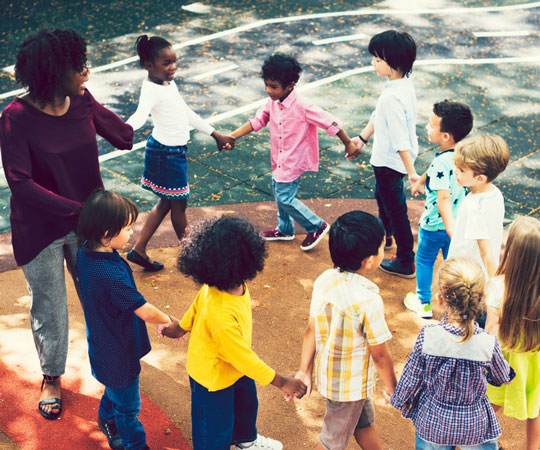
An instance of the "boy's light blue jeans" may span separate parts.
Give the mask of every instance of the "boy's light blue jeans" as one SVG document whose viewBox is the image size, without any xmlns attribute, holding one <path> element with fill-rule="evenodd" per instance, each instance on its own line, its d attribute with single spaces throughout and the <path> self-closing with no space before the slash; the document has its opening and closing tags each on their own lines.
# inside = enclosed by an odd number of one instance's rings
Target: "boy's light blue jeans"
<svg viewBox="0 0 540 450">
<path fill-rule="evenodd" d="M 415 438 L 416 438 L 415 445 L 415 450 L 454 450 L 458 447 L 451 445 L 440 445 L 431 443 L 423 440 L 416 433 Z M 458 445 L 460 450 L 498 450 L 497 438 L 477 445 L 469 446 Z"/>
<path fill-rule="evenodd" d="M 278 221 L 278 225 L 277 229 L 282 233 L 288 235 L 294 235 L 294 223 L 293 219 L 309 233 L 312 233 L 318 230 L 324 221 L 296 197 L 297 194 L 300 177 L 291 182 L 278 182 L 272 179 L 272 188 L 278 211 L 277 215 Z"/>
<path fill-rule="evenodd" d="M 142 424 L 138 418 L 141 407 L 139 380 L 138 376 L 133 383 L 124 389 L 117 389 L 105 386 L 105 391 L 101 399 L 98 413 L 101 418 L 106 421 L 114 420 L 120 436 L 122 440 L 123 447 L 127 450 L 138 450 L 143 449 L 146 445 L 146 434 Z"/>
<path fill-rule="evenodd" d="M 420 227 L 417 251 L 416 256 L 416 270 L 417 284 L 416 293 L 421 303 L 430 303 L 432 294 L 431 289 L 433 276 L 434 264 L 441 249 L 445 260 L 447 258 L 450 242 L 450 238 L 445 230 L 439 231 L 431 231 L 425 230 Z"/>
</svg>

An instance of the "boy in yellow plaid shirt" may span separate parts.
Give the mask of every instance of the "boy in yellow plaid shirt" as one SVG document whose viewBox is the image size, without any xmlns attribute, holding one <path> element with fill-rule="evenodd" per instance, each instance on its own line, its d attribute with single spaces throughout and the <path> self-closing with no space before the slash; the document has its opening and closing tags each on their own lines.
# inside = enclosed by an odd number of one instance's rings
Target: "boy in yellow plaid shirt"
<svg viewBox="0 0 540 450">
<path fill-rule="evenodd" d="M 320 393 L 327 399 L 326 412 L 317 450 L 344 450 L 353 434 L 361 448 L 383 449 L 374 425 L 374 409 L 370 399 L 374 393 L 375 379 L 375 367 L 383 381 L 388 395 L 392 395 L 396 384 L 393 362 L 386 343 L 392 337 L 385 321 L 383 303 L 376 285 L 363 276 L 367 273 L 377 269 L 384 256 L 385 231 L 381 221 L 370 214 L 359 211 L 352 211 L 339 217 L 331 227 L 329 245 L 334 268 L 327 270 L 316 279 L 314 286 L 310 310 L 309 323 L 304 335 L 300 368 L 296 376 L 306 384 L 309 395 L 312 385 L 312 372 L 315 364 L 315 383 Z"/>
</svg>

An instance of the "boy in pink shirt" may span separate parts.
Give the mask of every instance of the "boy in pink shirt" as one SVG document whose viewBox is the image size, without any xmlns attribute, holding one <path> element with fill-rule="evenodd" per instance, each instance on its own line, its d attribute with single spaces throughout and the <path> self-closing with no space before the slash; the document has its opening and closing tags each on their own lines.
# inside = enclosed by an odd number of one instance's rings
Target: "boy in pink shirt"
<svg viewBox="0 0 540 450">
<path fill-rule="evenodd" d="M 270 98 L 246 123 L 230 135 L 237 139 L 253 131 L 257 132 L 270 123 L 271 162 L 272 168 L 272 189 L 277 205 L 278 226 L 274 229 L 262 232 L 262 237 L 269 241 L 294 239 L 294 220 L 307 231 L 307 235 L 301 245 L 301 250 L 308 251 L 315 247 L 329 230 L 329 225 L 296 197 L 300 176 L 307 171 L 318 171 L 319 163 L 319 150 L 317 128 L 325 129 L 330 136 L 337 135 L 344 144 L 347 157 L 354 158 L 359 154 L 355 145 L 333 116 L 298 96 L 294 88 L 302 70 L 297 60 L 292 56 L 276 53 L 265 60 L 262 69 L 262 77 L 265 83 L 265 89 Z"/>
</svg>

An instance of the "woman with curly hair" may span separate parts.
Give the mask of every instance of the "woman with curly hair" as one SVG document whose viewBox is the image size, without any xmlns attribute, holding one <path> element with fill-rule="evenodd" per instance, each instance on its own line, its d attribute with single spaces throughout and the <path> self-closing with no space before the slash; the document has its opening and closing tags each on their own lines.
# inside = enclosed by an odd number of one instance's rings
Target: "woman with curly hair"
<svg viewBox="0 0 540 450">
<path fill-rule="evenodd" d="M 246 281 L 255 278 L 257 272 L 262 271 L 266 254 L 265 242 L 252 225 L 244 219 L 225 216 L 202 224 L 188 239 L 179 258 L 179 270 L 203 285 L 194 301 L 179 323 L 175 319 L 170 326 L 158 325 L 158 332 L 169 337 L 180 337 L 191 330 L 187 359 L 187 369 L 190 379 L 192 406 L 192 433 L 194 450 L 228 450 L 232 444 L 237 449 L 283 449 L 282 444 L 278 441 L 258 435 L 256 424 L 258 404 L 255 381 L 263 385 L 271 384 L 279 388 L 288 396 L 300 398 L 306 393 L 306 386 L 299 380 L 279 375 L 262 361 L 251 348 L 252 328 L 251 300 Z"/>
<path fill-rule="evenodd" d="M 43 375 L 39 412 L 47 419 L 59 419 L 62 409 L 60 390 L 60 376 L 64 374 L 68 343 L 68 318 L 64 266 L 64 259 L 71 273 L 77 250 L 75 231 L 78 218 L 83 204 L 91 192 L 103 186 L 99 168 L 96 132 L 119 149 L 131 149 L 133 142 L 133 130 L 113 113 L 98 103 L 84 86 L 89 74 L 86 56 L 86 42 L 74 30 L 42 31 L 26 39 L 19 48 L 15 69 L 16 80 L 29 91 L 14 100 L 4 109 L 0 119 L 0 142 L 4 172 L 11 192 L 11 225 L 13 250 L 17 264 L 22 267 L 32 299 L 30 321 Z"/>
</svg>

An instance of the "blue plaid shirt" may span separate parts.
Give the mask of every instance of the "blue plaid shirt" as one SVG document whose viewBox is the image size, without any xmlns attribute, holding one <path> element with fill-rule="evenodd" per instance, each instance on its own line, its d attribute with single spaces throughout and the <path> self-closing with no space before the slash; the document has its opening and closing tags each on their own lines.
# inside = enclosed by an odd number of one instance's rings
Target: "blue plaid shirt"
<svg viewBox="0 0 540 450">
<path fill-rule="evenodd" d="M 425 326 L 421 331 L 405 366 L 401 377 L 390 402 L 398 411 L 403 409 L 402 416 L 412 420 L 418 436 L 426 441 L 440 445 L 477 445 L 496 438 L 501 434 L 501 428 L 486 395 L 487 383 L 499 386 L 512 380 L 515 376 L 515 372 L 504 359 L 496 337 L 487 333 L 476 324 L 471 339 L 463 343 L 456 342 L 463 334 L 463 330 L 449 324 L 444 317 L 440 324 Z"/>
</svg>

